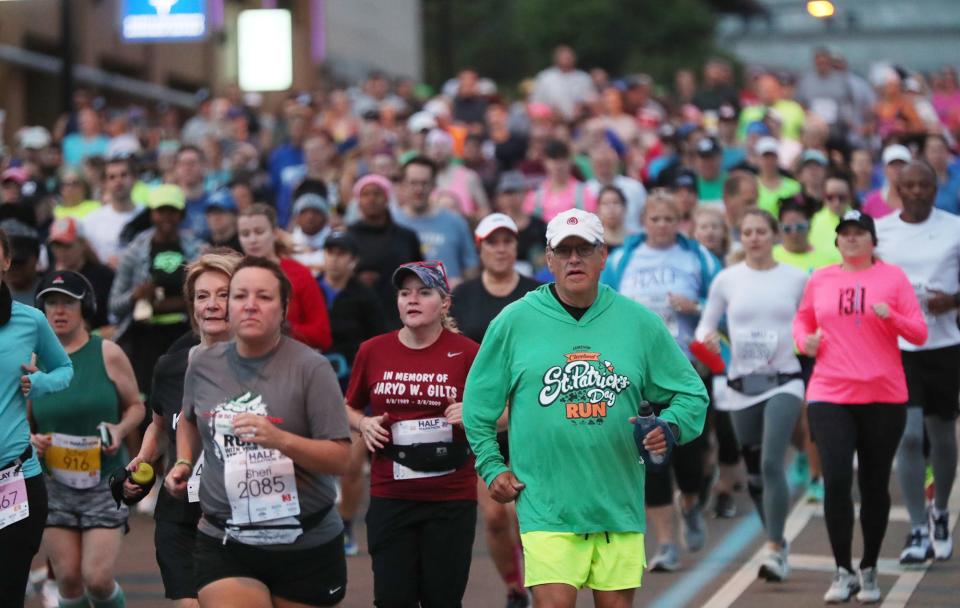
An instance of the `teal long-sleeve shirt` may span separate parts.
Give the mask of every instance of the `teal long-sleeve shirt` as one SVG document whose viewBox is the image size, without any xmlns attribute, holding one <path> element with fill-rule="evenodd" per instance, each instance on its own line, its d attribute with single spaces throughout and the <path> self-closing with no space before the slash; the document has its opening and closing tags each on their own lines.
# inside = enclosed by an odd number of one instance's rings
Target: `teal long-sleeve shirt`
<svg viewBox="0 0 960 608">
<path fill-rule="evenodd" d="M 30 433 L 26 412 L 26 399 L 63 390 L 70 384 L 73 376 L 73 365 L 42 312 L 37 309 L 15 302 L 10 303 L 4 296 L 10 296 L 6 285 L 0 284 L 0 307 L 9 306 L 10 319 L 0 326 L 0 467 L 13 461 L 25 451 L 29 443 Z M 25 398 L 20 389 L 21 365 L 28 365 L 34 352 L 37 356 L 38 366 L 51 371 L 43 372 L 39 371 L 29 374 L 31 385 L 30 394 Z M 41 468 L 35 455 L 23 464 L 24 477 L 29 478 L 41 474 Z"/>
<path fill-rule="evenodd" d="M 659 318 L 649 310 L 603 285 L 594 303 L 578 322 L 564 309 L 545 285 L 507 307 L 490 325 L 467 380 L 463 413 L 467 437 L 476 455 L 476 470 L 488 485 L 508 468 L 496 444 L 496 422 L 509 402 L 510 469 L 525 486 L 516 501 L 521 531 L 586 532 L 645 532 L 644 493 L 645 469 L 640 460 L 629 418 L 635 415 L 641 400 L 669 404 L 660 417 L 678 426 L 680 443 L 692 441 L 702 432 L 707 406 L 706 388 Z"/>
</svg>

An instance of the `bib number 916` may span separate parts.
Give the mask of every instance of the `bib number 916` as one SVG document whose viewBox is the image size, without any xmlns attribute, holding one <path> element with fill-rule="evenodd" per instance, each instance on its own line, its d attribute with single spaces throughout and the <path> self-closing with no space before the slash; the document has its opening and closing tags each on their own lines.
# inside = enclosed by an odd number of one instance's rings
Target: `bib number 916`
<svg viewBox="0 0 960 608">
<path fill-rule="evenodd" d="M 275 493 L 282 493 L 287 489 L 281 475 L 275 475 L 275 476 L 258 479 L 243 480 L 238 482 L 239 498 L 247 498 L 271 495 Z"/>
<path fill-rule="evenodd" d="M 72 471 L 90 471 L 90 465 L 82 451 L 66 449 L 63 458 L 62 457 L 63 468 Z"/>
</svg>

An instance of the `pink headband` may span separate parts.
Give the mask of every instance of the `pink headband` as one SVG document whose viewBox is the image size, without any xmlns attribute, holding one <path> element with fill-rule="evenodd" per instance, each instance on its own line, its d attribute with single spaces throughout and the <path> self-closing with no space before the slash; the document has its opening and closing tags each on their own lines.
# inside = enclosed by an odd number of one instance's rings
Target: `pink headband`
<svg viewBox="0 0 960 608">
<path fill-rule="evenodd" d="M 353 190 L 353 194 L 354 198 L 357 198 L 362 189 L 366 186 L 372 184 L 376 185 L 381 188 L 389 199 L 393 199 L 393 187 L 390 181 L 384 177 L 376 174 L 368 174 L 358 180 L 355 184 Z"/>
</svg>

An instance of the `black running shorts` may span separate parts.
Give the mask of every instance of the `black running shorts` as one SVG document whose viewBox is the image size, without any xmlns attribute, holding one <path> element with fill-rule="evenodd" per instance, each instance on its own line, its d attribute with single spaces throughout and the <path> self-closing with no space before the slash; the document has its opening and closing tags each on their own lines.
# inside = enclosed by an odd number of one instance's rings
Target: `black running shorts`
<svg viewBox="0 0 960 608">
<path fill-rule="evenodd" d="M 313 606 L 333 606 L 343 600 L 346 591 L 347 573 L 342 532 L 330 541 L 318 547 L 294 550 L 272 550 L 229 541 L 225 544 L 198 531 L 196 541 L 194 566 L 197 589 L 224 578 L 252 578 L 265 584 L 273 596 Z"/>
</svg>

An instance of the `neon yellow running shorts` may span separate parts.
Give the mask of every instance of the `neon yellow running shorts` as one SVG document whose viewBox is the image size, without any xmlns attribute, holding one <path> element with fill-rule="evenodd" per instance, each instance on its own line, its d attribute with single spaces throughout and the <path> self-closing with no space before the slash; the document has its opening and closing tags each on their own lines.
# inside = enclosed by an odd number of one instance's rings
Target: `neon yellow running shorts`
<svg viewBox="0 0 960 608">
<path fill-rule="evenodd" d="M 597 591 L 611 591 L 640 587 L 643 571 L 646 565 L 643 533 L 627 532 L 582 534 L 536 531 L 521 534 L 525 567 L 525 587 L 562 582 L 579 589 L 586 587 Z"/>
</svg>

